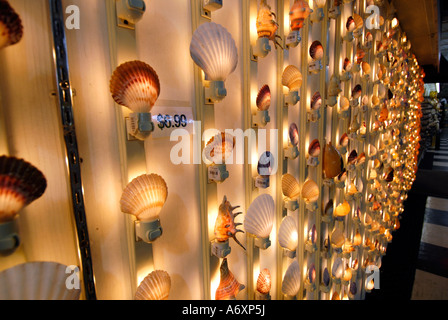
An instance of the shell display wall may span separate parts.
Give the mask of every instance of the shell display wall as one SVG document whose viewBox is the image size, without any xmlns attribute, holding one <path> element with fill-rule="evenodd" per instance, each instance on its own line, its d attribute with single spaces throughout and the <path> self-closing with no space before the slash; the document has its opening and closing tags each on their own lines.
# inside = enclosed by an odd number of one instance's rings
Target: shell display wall
<svg viewBox="0 0 448 320">
<path fill-rule="evenodd" d="M 97 299 L 176 300 L 325 300 L 362 299 L 376 287 L 375 276 L 404 214 L 404 203 L 416 177 L 425 76 L 387 0 L 261 0 L 187 1 L 174 1 L 179 9 L 172 10 L 173 1 L 155 0 L 147 2 L 143 17 L 132 25 L 116 25 L 116 1 L 97 1 L 91 9 L 83 0 L 74 0 L 72 4 L 84 15 L 79 29 L 66 31 L 71 80 L 76 92 L 74 109 L 81 160 L 83 188 Z M 63 138 L 57 114 L 47 116 L 56 128 L 47 129 L 32 111 L 53 112 L 46 101 L 54 90 L 52 66 L 43 64 L 22 81 L 15 80 L 15 68 L 37 68 L 19 62 L 35 60 L 21 57 L 30 54 L 51 60 L 51 50 L 33 44 L 39 19 L 50 21 L 45 1 L 33 1 L 33 11 L 18 0 L 0 0 L 0 60 L 8 63 L 0 65 L 1 114 L 11 125 L 0 131 L 0 143 L 5 155 L 0 156 L 0 299 L 83 299 L 83 289 L 69 290 L 65 285 L 64 272 L 68 266 L 81 266 L 75 226 L 72 220 L 69 178 L 64 165 L 71 159 L 61 148 Z M 40 36 L 51 44 L 50 31 L 45 29 Z M 22 93 L 24 80 L 35 89 Z M 87 48 L 78 43 L 92 43 Z"/>
</svg>

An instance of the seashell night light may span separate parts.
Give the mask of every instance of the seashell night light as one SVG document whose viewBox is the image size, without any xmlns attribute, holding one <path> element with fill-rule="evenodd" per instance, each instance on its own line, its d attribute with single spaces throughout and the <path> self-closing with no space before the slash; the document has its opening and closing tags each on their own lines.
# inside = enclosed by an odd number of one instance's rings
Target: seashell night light
<svg viewBox="0 0 448 320">
<path fill-rule="evenodd" d="M 291 174 L 287 173 L 282 176 L 282 191 L 283 195 L 285 198 L 285 200 L 291 200 L 296 201 L 300 195 L 300 188 L 299 184 L 295 178 Z"/>
<path fill-rule="evenodd" d="M 13 157 L 1 156 L 0 159 L 0 252 L 6 255 L 13 253 L 20 243 L 16 224 L 17 222 L 16 218 L 18 214 L 23 208 L 42 196 L 46 189 L 47 185 L 46 179 L 42 172 L 27 161 Z"/>
<path fill-rule="evenodd" d="M 275 216 L 275 203 L 271 195 L 267 194 L 262 194 L 253 201 L 249 207 L 245 216 L 244 223 L 244 227 L 247 232 L 255 236 L 255 245 L 262 249 L 267 249 L 271 244 L 269 237 L 273 227 Z"/>
<path fill-rule="evenodd" d="M 0 300 L 79 300 L 82 289 L 68 289 L 66 283 L 68 276 L 66 272 L 68 266 L 53 262 L 27 262 L 5 270 L 0 273 Z"/>
<path fill-rule="evenodd" d="M 289 93 L 285 98 L 285 103 L 292 106 L 296 104 L 300 101 L 299 90 L 301 88 L 303 77 L 302 79 L 302 74 L 296 66 L 292 65 L 288 65 L 284 70 L 282 77 L 282 85 L 288 87 Z"/>
<path fill-rule="evenodd" d="M 285 249 L 285 253 L 288 257 L 293 258 L 296 256 L 296 251 L 298 244 L 298 228 L 296 220 L 291 216 L 286 216 L 280 225 L 278 236 L 279 245 L 284 249 Z"/>
<path fill-rule="evenodd" d="M 22 39 L 23 35 L 23 29 L 22 22 L 20 17 L 17 13 L 10 5 L 8 1 L 0 1 L 0 50 L 4 48 L 18 43 Z"/>
<path fill-rule="evenodd" d="M 287 38 L 287 45 L 293 47 L 297 46 L 301 41 L 300 34 L 300 29 L 304 26 L 304 22 L 313 11 L 310 8 L 307 1 L 303 0 L 295 0 L 291 8 L 289 13 L 290 27 L 291 31 Z"/>
<path fill-rule="evenodd" d="M 256 24 L 258 37 L 255 47 L 253 47 L 253 55 L 256 57 L 266 57 L 271 50 L 271 48 L 269 44 L 269 40 L 273 41 L 276 48 L 277 46 L 281 46 L 276 39 L 281 37 L 276 34 L 278 26 L 274 12 L 271 11 L 271 7 L 267 4 L 266 0 L 261 0 L 260 5 L 257 16 Z"/>
<path fill-rule="evenodd" d="M 320 144 L 318 139 L 314 139 L 310 144 L 308 150 L 308 154 L 312 157 L 318 157 L 321 151 L 321 149 Z"/>
<path fill-rule="evenodd" d="M 235 138 L 233 135 L 223 132 L 221 132 L 210 139 L 206 145 L 204 149 L 204 154 L 206 158 L 211 164 L 208 168 L 208 175 L 209 181 L 222 182 L 229 177 L 229 173 L 226 168 L 226 161 L 232 156 L 235 143 Z"/>
<path fill-rule="evenodd" d="M 158 76 L 154 69 L 149 65 L 141 61 L 136 60 L 124 63 L 117 67 L 110 79 L 110 91 L 114 101 L 118 104 L 126 107 L 132 111 L 130 115 L 130 130 L 129 134 L 140 140 L 145 140 L 154 129 L 154 125 L 152 121 L 150 112 L 159 96 L 160 92 L 160 84 Z"/>
<path fill-rule="evenodd" d="M 341 173 L 343 169 L 343 159 L 341 155 L 337 149 L 330 142 L 324 147 L 323 160 L 323 167 L 324 177 L 328 179 L 333 179 Z"/>
<path fill-rule="evenodd" d="M 310 56 L 313 60 L 309 65 L 309 72 L 314 73 L 318 73 L 323 67 L 321 60 L 322 60 L 324 53 L 323 47 L 321 43 L 322 42 L 315 40 L 311 45 L 309 49 L 309 52 Z"/>
<path fill-rule="evenodd" d="M 301 282 L 301 275 L 300 266 L 297 260 L 294 260 L 289 266 L 287 269 L 283 278 L 281 290 L 283 294 L 290 296 L 296 296 L 300 288 Z"/>
<path fill-rule="evenodd" d="M 224 258 L 221 264 L 220 269 L 220 282 L 218 287 L 215 293 L 215 300 L 236 300 L 236 295 L 246 287 L 242 284 L 240 284 L 229 269 L 228 266 L 227 258 Z"/>
<path fill-rule="evenodd" d="M 344 40 L 348 42 L 352 42 L 354 38 L 354 33 L 356 26 L 355 20 L 354 20 L 353 16 L 351 16 L 347 19 L 346 23 L 346 27 L 347 33 L 343 38 Z"/>
<path fill-rule="evenodd" d="M 335 74 L 333 74 L 330 79 L 330 82 L 328 90 L 328 94 L 329 98 L 326 103 L 328 106 L 332 107 L 336 105 L 338 100 L 337 98 L 342 91 L 341 86 L 340 87 L 341 80 L 339 76 Z"/>
<path fill-rule="evenodd" d="M 256 100 L 257 111 L 255 115 L 252 116 L 252 121 L 254 126 L 258 127 L 262 127 L 266 126 L 266 124 L 270 122 L 270 118 L 268 110 L 271 104 L 271 93 L 270 88 L 267 84 L 262 87 L 258 93 Z"/>
<path fill-rule="evenodd" d="M 268 269 L 264 268 L 260 273 L 257 279 L 255 295 L 255 300 L 270 300 L 270 296 L 269 293 L 271 289 L 271 275 Z"/>
<path fill-rule="evenodd" d="M 222 26 L 213 22 L 209 22 L 200 25 L 194 33 L 190 45 L 190 54 L 195 64 L 203 70 L 205 75 L 205 80 L 210 81 L 209 86 L 205 88 L 205 97 L 208 102 L 214 103 L 222 101 L 227 96 L 227 91 L 225 88 L 225 82 L 228 76 L 235 71 L 238 63 L 238 54 L 235 42 L 230 33 Z"/>
<path fill-rule="evenodd" d="M 135 229 L 137 238 L 149 243 L 161 236 L 163 231 L 160 222 L 159 215 L 166 200 L 168 195 L 168 189 L 166 183 L 162 177 L 156 174 L 144 174 L 130 181 L 123 191 L 120 201 L 121 211 L 135 216 L 137 220 L 135 223 Z"/>
<path fill-rule="evenodd" d="M 142 282 L 139 285 L 135 294 L 135 300 L 167 300 L 168 298 L 171 287 L 171 279 L 169 275 L 166 271 L 160 270 L 155 270 L 146 276 Z"/>
<path fill-rule="evenodd" d="M 272 153 L 268 151 L 265 151 L 260 157 L 257 166 L 257 171 L 259 175 L 256 179 L 255 183 L 257 188 L 265 188 L 269 187 L 269 178 L 275 169 L 275 165 L 276 166 L 274 157 Z"/>
</svg>

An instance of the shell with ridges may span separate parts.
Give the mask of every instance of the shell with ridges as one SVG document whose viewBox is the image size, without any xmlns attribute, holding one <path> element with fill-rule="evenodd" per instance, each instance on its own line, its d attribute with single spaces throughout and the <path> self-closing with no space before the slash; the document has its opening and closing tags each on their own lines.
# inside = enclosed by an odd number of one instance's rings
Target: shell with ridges
<svg viewBox="0 0 448 320">
<path fill-rule="evenodd" d="M 258 237 L 263 238 L 268 238 L 272 230 L 275 216 L 275 203 L 271 195 L 267 194 L 262 194 L 253 201 L 249 207 L 245 216 L 244 223 L 244 227 L 246 231 Z"/>
<path fill-rule="evenodd" d="M 266 268 L 260 272 L 260 273 L 257 279 L 256 288 L 257 291 L 263 294 L 267 294 L 270 292 L 271 288 L 271 275 L 268 269 Z"/>
<path fill-rule="evenodd" d="M 278 28 L 278 24 L 275 20 L 275 17 L 272 11 L 270 6 L 265 1 L 261 1 L 259 11 L 258 9 L 256 25 L 258 37 L 272 38 L 275 34 Z"/>
<path fill-rule="evenodd" d="M 308 202 L 313 202 L 318 200 L 320 193 L 319 188 L 317 184 L 314 180 L 310 179 L 307 179 L 304 184 L 302 188 L 301 194 L 305 201 Z"/>
<path fill-rule="evenodd" d="M 297 146 L 299 142 L 299 131 L 297 125 L 294 123 L 292 123 L 289 128 L 289 136 L 291 143 L 293 146 Z"/>
<path fill-rule="evenodd" d="M 260 90 L 257 96 L 256 103 L 258 109 L 262 111 L 268 110 L 270 108 L 271 100 L 271 93 L 270 88 L 266 83 Z"/>
<path fill-rule="evenodd" d="M 351 208 L 350 204 L 346 201 L 344 201 L 344 202 L 340 204 L 336 207 L 334 211 L 334 215 L 337 217 L 341 217 L 345 216 L 350 212 Z"/>
<path fill-rule="evenodd" d="M 285 69 L 282 75 L 282 85 L 288 87 L 290 91 L 298 91 L 301 87 L 303 78 L 301 73 L 299 69 L 296 66 L 292 65 L 288 65 Z"/>
<path fill-rule="evenodd" d="M 233 207 L 225 195 L 222 202 L 219 207 L 218 211 L 218 215 L 216 221 L 215 220 L 214 233 L 215 237 L 218 242 L 225 242 L 231 237 L 245 250 L 244 246 L 240 243 L 236 237 L 236 233 L 244 231 L 237 229 L 237 226 L 242 224 L 240 223 L 235 223 L 235 217 L 243 212 L 234 213 L 233 211 L 240 207 L 238 206 Z"/>
<path fill-rule="evenodd" d="M 215 293 L 215 300 L 235 300 L 238 293 L 246 287 L 242 284 L 240 284 L 229 269 L 228 267 L 227 258 L 224 258 L 221 264 L 220 271 L 220 282 L 218 287 Z"/>
<path fill-rule="evenodd" d="M 318 139 L 314 139 L 310 144 L 308 150 L 308 154 L 313 157 L 318 157 L 320 153 L 321 150 L 319 141 Z"/>
<path fill-rule="evenodd" d="M 316 110 L 320 109 L 320 108 L 322 104 L 322 98 L 320 92 L 315 92 L 311 99 L 311 103 L 310 106 L 312 110 Z"/>
<path fill-rule="evenodd" d="M 321 42 L 316 40 L 316 41 L 313 42 L 310 47 L 309 52 L 310 55 L 313 60 L 321 60 L 323 57 L 323 47 L 321 43 Z"/>
<path fill-rule="evenodd" d="M 0 1 L 0 50 L 8 46 L 13 45 L 17 43 L 22 39 L 23 35 L 23 26 L 20 17 L 14 9 L 10 5 L 8 1 Z"/>
<path fill-rule="evenodd" d="M 209 140 L 204 150 L 204 154 L 208 160 L 216 164 L 223 164 L 232 154 L 234 147 L 235 141 L 235 137 L 232 135 L 224 132 L 220 132 L 222 133 L 216 135 Z"/>
<path fill-rule="evenodd" d="M 296 179 L 291 174 L 287 173 L 282 176 L 282 192 L 284 196 L 288 199 L 293 200 L 297 200 L 300 195 L 300 186 Z"/>
<path fill-rule="evenodd" d="M 287 249 L 291 251 L 295 251 L 298 245 L 298 229 L 296 220 L 291 216 L 286 216 L 283 220 L 280 226 L 278 236 L 278 240 L 281 247 Z"/>
<path fill-rule="evenodd" d="M 283 278 L 281 290 L 283 294 L 291 296 L 295 296 L 298 292 L 300 288 L 301 280 L 301 273 L 300 266 L 297 260 L 294 260 L 289 266 L 287 269 Z"/>
<path fill-rule="evenodd" d="M 166 271 L 160 270 L 155 270 L 146 276 L 137 289 L 135 296 L 135 300 L 167 300 L 168 298 L 171 286 L 171 279 L 169 275 Z"/>
<path fill-rule="evenodd" d="M 290 18 L 290 27 L 292 31 L 296 31 L 300 30 L 303 26 L 305 19 L 314 11 L 310 9 L 310 8 L 307 2 L 303 0 L 295 0 L 293 5 L 290 10 L 289 14 Z"/>
</svg>

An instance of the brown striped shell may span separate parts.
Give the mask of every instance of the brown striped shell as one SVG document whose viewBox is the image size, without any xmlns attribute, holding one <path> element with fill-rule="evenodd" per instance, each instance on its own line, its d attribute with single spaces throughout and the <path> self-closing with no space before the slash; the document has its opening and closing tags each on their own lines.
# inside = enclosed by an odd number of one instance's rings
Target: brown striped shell
<svg viewBox="0 0 448 320">
<path fill-rule="evenodd" d="M 317 184 L 314 180 L 310 179 L 307 179 L 303 185 L 302 188 L 301 194 L 303 199 L 307 202 L 313 202 L 318 200 L 320 193 L 319 188 Z"/>
<path fill-rule="evenodd" d="M 169 275 L 166 271 L 160 270 L 155 270 L 146 276 L 137 289 L 135 296 L 135 300 L 167 300 L 168 298 L 171 286 L 171 279 Z"/>
<path fill-rule="evenodd" d="M 266 294 L 270 292 L 271 288 L 271 276 L 270 271 L 266 268 L 260 272 L 260 273 L 257 279 L 256 288 L 257 291 L 263 294 Z"/>
<path fill-rule="evenodd" d="M 356 26 L 354 18 L 351 16 L 347 19 L 346 26 L 347 31 L 352 32 L 355 30 Z"/>
<path fill-rule="evenodd" d="M 215 300 L 235 300 L 238 293 L 246 287 L 242 284 L 240 284 L 229 269 L 228 266 L 227 258 L 224 258 L 221 264 L 220 269 L 220 282 L 218 287 L 215 293 Z"/>
<path fill-rule="evenodd" d="M 256 103 L 258 109 L 262 111 L 268 110 L 270 108 L 271 100 L 271 92 L 269 87 L 266 83 L 260 90 L 257 96 Z"/>
<path fill-rule="evenodd" d="M 320 109 L 320 108 L 322 104 L 322 98 L 320 92 L 315 92 L 311 99 L 311 103 L 310 106 L 312 110 L 316 110 Z"/>
<path fill-rule="evenodd" d="M 0 3 L 0 50 L 8 46 L 13 45 L 17 43 L 22 39 L 23 35 L 23 29 L 22 22 L 20 17 L 17 13 L 10 5 L 8 1 L 2 0 Z"/>
<path fill-rule="evenodd" d="M 309 53 L 312 59 L 315 60 L 321 60 L 323 57 L 323 47 L 321 43 L 322 42 L 315 40 L 311 45 L 309 49 Z"/>
<path fill-rule="evenodd" d="M 282 176 L 282 192 L 284 196 L 291 200 L 297 200 L 300 195 L 300 186 L 296 179 L 291 174 L 287 173 Z"/>
<path fill-rule="evenodd" d="M 296 66 L 292 65 L 288 65 L 285 69 L 282 75 L 282 85 L 287 87 L 292 91 L 298 91 L 301 87 L 303 79 L 300 71 Z"/>
<path fill-rule="evenodd" d="M 309 155 L 313 157 L 318 157 L 320 153 L 321 149 L 320 144 L 318 139 L 314 139 L 310 144 L 308 150 Z"/>
</svg>

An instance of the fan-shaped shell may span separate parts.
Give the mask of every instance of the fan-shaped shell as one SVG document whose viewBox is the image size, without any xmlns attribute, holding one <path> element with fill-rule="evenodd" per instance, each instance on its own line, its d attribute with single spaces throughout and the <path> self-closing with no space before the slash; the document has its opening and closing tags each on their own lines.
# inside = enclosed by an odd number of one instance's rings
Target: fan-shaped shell
<svg viewBox="0 0 448 320">
<path fill-rule="evenodd" d="M 137 289 L 135 296 L 135 300 L 167 300 L 168 298 L 171 287 L 171 279 L 169 275 L 166 271 L 160 270 L 155 270 L 146 276 Z"/>
<path fill-rule="evenodd" d="M 344 243 L 345 241 L 345 237 L 342 230 L 340 228 L 336 227 L 333 231 L 331 235 L 331 242 L 334 246 L 339 247 L 341 247 Z"/>
<path fill-rule="evenodd" d="M 151 221 L 157 219 L 158 216 L 166 200 L 168 193 L 168 189 L 166 183 L 162 177 L 156 174 L 144 174 L 134 179 L 128 184 L 124 190 L 120 201 L 121 207 L 121 211 L 125 213 L 131 214 L 136 216 L 138 220 L 145 221 Z"/>
<path fill-rule="evenodd" d="M 298 292 L 300 288 L 301 280 L 301 275 L 300 266 L 297 260 L 294 260 L 289 266 L 287 269 L 283 278 L 281 290 L 283 294 L 291 296 L 295 296 Z"/>
<path fill-rule="evenodd" d="M 275 204 L 273 199 L 271 195 L 267 194 L 262 194 L 255 199 L 250 206 L 245 216 L 244 223 L 244 227 L 246 231 L 258 237 L 263 238 L 268 238 L 272 230 L 273 225 L 275 216 Z"/>
<path fill-rule="evenodd" d="M 267 151 L 260 156 L 259 162 L 258 160 L 257 170 L 258 174 L 262 176 L 270 176 L 272 172 L 272 170 L 274 166 L 274 161 L 275 161 L 274 157 L 271 152 Z"/>
<path fill-rule="evenodd" d="M 300 0 L 295 0 L 295 1 L 291 8 L 289 13 L 290 19 L 290 27 L 292 31 L 296 31 L 300 30 L 303 26 L 304 20 L 313 12 L 310 8 L 307 2 L 308 1 Z"/>
<path fill-rule="evenodd" d="M 347 31 L 352 32 L 355 30 L 356 26 L 354 18 L 351 16 L 347 19 L 346 26 Z"/>
<path fill-rule="evenodd" d="M 311 103 L 310 106 L 312 110 L 316 110 L 320 109 L 320 108 L 322 104 L 322 98 L 320 92 L 315 92 L 315 93 L 311 99 Z"/>
<path fill-rule="evenodd" d="M 321 43 L 321 42 L 316 40 L 316 41 L 313 42 L 310 47 L 309 52 L 310 55 L 313 60 L 321 60 L 323 57 L 323 47 Z"/>
<path fill-rule="evenodd" d="M 223 164 L 232 154 L 235 142 L 235 137 L 232 135 L 224 132 L 220 132 L 222 133 L 216 135 L 209 140 L 205 148 L 204 153 L 207 159 L 212 162 L 216 164 Z"/>
<path fill-rule="evenodd" d="M 357 84 L 359 85 L 356 85 L 352 91 L 352 96 L 354 99 L 358 99 L 361 95 L 362 93 L 362 89 L 361 85 Z"/>
<path fill-rule="evenodd" d="M 337 176 L 343 169 L 343 160 L 341 155 L 337 149 L 332 146 L 331 142 L 330 142 L 325 146 L 323 156 L 323 170 L 326 178 L 333 178 Z"/>
<path fill-rule="evenodd" d="M 298 91 L 301 87 L 303 78 L 301 73 L 297 67 L 293 65 L 288 65 L 285 69 L 282 75 L 282 85 L 287 87 L 292 91 Z"/>
<path fill-rule="evenodd" d="M 8 1 L 0 1 L 0 50 L 8 46 L 13 45 L 17 43 L 22 39 L 23 35 L 23 29 L 22 22 L 19 15 L 17 13 L 10 5 Z"/>
<path fill-rule="evenodd" d="M 345 216 L 350 212 L 351 208 L 350 204 L 346 201 L 344 201 L 344 202 L 340 204 L 336 207 L 334 211 L 334 215 L 337 217 L 341 217 Z"/>
<path fill-rule="evenodd" d="M 149 65 L 141 61 L 136 60 L 132 61 L 126 62 L 117 67 L 111 77 L 110 84 L 110 91 L 115 102 L 130 109 L 136 113 L 141 113 L 150 112 L 160 94 L 160 84 L 158 76 L 154 69 Z"/>
<path fill-rule="evenodd" d="M 289 128 L 289 136 L 291 143 L 293 146 L 297 146 L 299 142 L 299 133 L 297 125 L 294 123 L 292 123 Z"/>
<path fill-rule="evenodd" d="M 228 267 L 227 258 L 224 258 L 221 264 L 220 271 L 220 282 L 218 287 L 215 293 L 215 300 L 232 300 L 236 299 L 236 295 L 246 287 L 242 284 L 240 284 L 229 269 Z"/>
<path fill-rule="evenodd" d="M 318 139 L 314 139 L 310 144 L 308 150 L 309 155 L 313 157 L 318 157 L 320 153 L 321 149 L 320 144 Z"/>
<path fill-rule="evenodd" d="M 347 133 L 344 133 L 341 137 L 339 141 L 339 145 L 343 147 L 347 147 L 349 142 L 349 139 Z"/>
<path fill-rule="evenodd" d="M 1 156 L 0 159 L 0 223 L 13 220 L 15 216 L 23 207 L 28 205 L 35 200 L 42 196 L 45 191 L 47 186 L 47 182 L 43 173 L 27 161 L 13 157 Z"/>
<path fill-rule="evenodd" d="M 314 180 L 310 179 L 307 179 L 304 184 L 301 192 L 302 196 L 306 202 L 313 202 L 318 200 L 320 193 L 319 188 L 317 184 Z"/>
<path fill-rule="evenodd" d="M 343 66 L 343 70 L 347 72 L 351 71 L 352 69 L 352 65 L 351 61 L 347 58 L 345 58 Z"/>
<path fill-rule="evenodd" d="M 69 289 L 66 284 L 67 280 L 71 283 L 68 277 L 73 276 L 72 273 L 66 273 L 67 266 L 54 262 L 30 262 L 21 264 L 5 270 L 0 273 L 0 300 L 78 300 L 81 293 L 81 289 Z"/>
<path fill-rule="evenodd" d="M 257 96 L 256 103 L 258 109 L 262 111 L 268 110 L 270 108 L 271 100 L 271 93 L 270 88 L 268 85 L 264 85 L 260 90 Z"/>
<path fill-rule="evenodd" d="M 260 273 L 257 279 L 256 288 L 257 291 L 263 294 L 267 294 L 270 292 L 271 288 L 271 275 L 268 269 L 266 268 L 260 272 Z"/>
<path fill-rule="evenodd" d="M 363 18 L 359 15 L 357 14 L 353 14 L 353 17 L 355 25 L 355 30 L 358 30 L 362 28 L 364 24 Z"/>
<path fill-rule="evenodd" d="M 349 101 L 345 96 L 341 96 L 339 103 L 339 107 L 340 111 L 344 111 L 348 110 L 350 106 L 350 102 Z"/>
<path fill-rule="evenodd" d="M 236 69 L 238 62 L 238 54 L 235 42 L 230 33 L 222 26 L 213 22 L 208 22 L 200 25 L 194 33 L 190 45 L 190 54 L 193 60 L 204 72 L 208 80 L 217 81 L 225 81 L 228 76 Z"/>
<path fill-rule="evenodd" d="M 285 217 L 280 225 L 279 231 L 278 238 L 279 243 L 282 248 L 285 248 L 291 251 L 295 251 L 298 245 L 298 229 L 296 220 L 291 216 Z"/>
<path fill-rule="evenodd" d="M 297 199 L 300 195 L 300 186 L 296 179 L 291 174 L 287 173 L 282 176 L 282 192 L 284 196 L 291 200 L 297 200 Z"/>
</svg>

